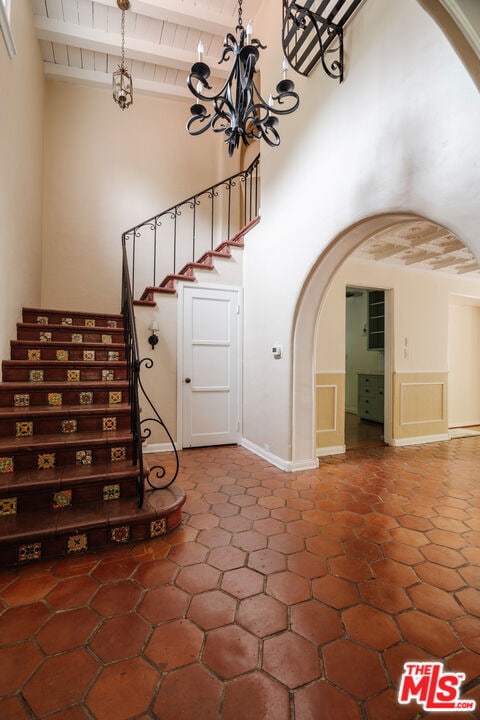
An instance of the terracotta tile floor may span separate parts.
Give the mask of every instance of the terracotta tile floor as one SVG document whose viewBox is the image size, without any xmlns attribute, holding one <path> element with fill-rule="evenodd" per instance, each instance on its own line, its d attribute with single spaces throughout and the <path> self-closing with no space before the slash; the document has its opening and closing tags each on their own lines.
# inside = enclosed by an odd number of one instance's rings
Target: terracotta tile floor
<svg viewBox="0 0 480 720">
<path fill-rule="evenodd" d="M 183 451 L 180 482 L 188 493 L 183 526 L 167 537 L 135 546 L 127 544 L 97 555 L 83 555 L 0 573 L 0 719 L 47 718 L 51 720 L 292 720 L 411 720 L 427 716 L 416 702 L 399 706 L 396 695 L 404 662 L 439 658 L 453 671 L 466 673 L 461 697 L 480 699 L 480 438 L 468 438 L 416 448 L 379 448 L 350 452 L 346 457 L 327 459 L 319 470 L 287 475 L 238 447 Z M 428 713 L 429 718 L 480 717 L 471 713 Z"/>
</svg>

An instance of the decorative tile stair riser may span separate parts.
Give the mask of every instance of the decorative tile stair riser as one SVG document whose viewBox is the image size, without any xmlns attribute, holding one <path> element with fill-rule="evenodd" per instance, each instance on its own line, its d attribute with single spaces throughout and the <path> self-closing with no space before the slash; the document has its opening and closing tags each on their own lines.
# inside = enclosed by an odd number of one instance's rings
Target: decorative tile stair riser
<svg viewBox="0 0 480 720">
<path fill-rule="evenodd" d="M 12 359 L 3 361 L 0 388 L 0 566 L 21 566 L 47 558 L 92 552 L 101 547 L 122 545 L 159 536 L 176 527 L 181 522 L 181 508 L 186 498 L 182 490 L 161 491 L 152 503 L 148 497 L 139 510 L 137 498 L 138 466 L 133 465 L 133 442 L 130 426 L 130 411 L 122 317 L 49 310 L 24 309 L 23 322 L 18 325 L 18 338 L 11 343 Z"/>
</svg>

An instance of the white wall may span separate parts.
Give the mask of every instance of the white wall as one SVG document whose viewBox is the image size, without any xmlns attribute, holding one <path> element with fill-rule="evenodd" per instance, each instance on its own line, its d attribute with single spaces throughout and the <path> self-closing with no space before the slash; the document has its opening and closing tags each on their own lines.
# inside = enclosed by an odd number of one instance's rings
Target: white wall
<svg viewBox="0 0 480 720">
<path fill-rule="evenodd" d="M 480 424 L 480 299 L 474 305 L 472 299 L 451 295 L 449 307 L 449 341 L 448 345 L 449 353 L 449 380 L 448 391 L 449 425 L 451 427 Z"/>
<path fill-rule="evenodd" d="M 465 305 L 465 301 L 480 304 L 480 277 L 456 276 L 442 272 L 425 272 L 396 264 L 368 262 L 351 257 L 344 262 L 333 278 L 321 305 L 316 332 L 316 372 L 338 372 L 345 369 L 346 340 L 345 307 L 356 305 L 357 313 L 352 312 L 352 330 L 356 328 L 360 336 L 365 316 L 364 297 L 345 299 L 345 286 L 384 288 L 392 291 L 393 305 L 393 336 L 392 371 L 399 373 L 436 373 L 449 372 L 449 425 L 458 424 L 455 419 L 461 415 L 465 418 L 480 414 L 480 346 L 477 347 L 480 337 L 480 308 Z M 362 364 L 362 371 L 373 371 L 381 369 L 378 364 L 383 354 L 363 349 L 356 353 L 357 361 Z M 356 399 L 351 393 L 350 403 Z M 471 388 L 469 397 L 467 385 Z"/>
<path fill-rule="evenodd" d="M 120 307 L 121 251 L 121 233 L 238 170 L 235 162 L 226 163 L 224 149 L 217 136 L 210 132 L 200 137 L 192 137 L 184 130 L 189 104 L 136 94 L 133 106 L 122 112 L 114 103 L 109 90 L 49 81 L 47 87 L 45 192 L 44 197 L 44 260 L 42 302 L 47 307 L 112 312 L 118 312 Z M 147 264 L 152 262 L 152 255 L 148 256 Z"/>
<path fill-rule="evenodd" d="M 438 27 L 414 0 L 369 0 L 354 18 L 346 33 L 346 80 L 340 87 L 318 68 L 309 79 L 294 78 L 302 98 L 299 112 L 280 121 L 281 149 L 263 149 L 262 223 L 253 232 L 245 254 L 245 437 L 261 451 L 269 451 L 282 460 L 303 464 L 313 460 L 313 341 L 314 321 L 330 272 L 322 276 L 322 264 L 315 268 L 323 251 L 348 228 L 368 217 L 383 213 L 411 213 L 430 218 L 454 231 L 479 258 L 478 209 L 480 201 L 479 150 L 480 103 L 475 85 Z M 262 67 L 263 85 L 268 87 L 278 79 L 282 56 L 279 44 L 281 13 L 276 0 L 266 0 L 257 18 L 256 33 L 270 48 Z M 272 361 L 269 349 L 272 341 L 281 341 L 289 350 L 282 361 Z M 306 300 L 313 305 L 306 313 L 306 324 L 302 325 Z"/>
<path fill-rule="evenodd" d="M 16 336 L 15 324 L 21 317 L 21 306 L 37 306 L 40 301 L 41 265 L 41 223 L 42 199 L 44 86 L 43 69 L 37 41 L 34 34 L 32 9 L 30 2 L 12 2 L 11 26 L 17 53 L 11 60 L 8 55 L 3 39 L 0 34 L 0 85 L 2 96 L 0 107 L 0 265 L 2 272 L 0 287 L 0 358 L 9 358 L 9 341 Z"/>
</svg>

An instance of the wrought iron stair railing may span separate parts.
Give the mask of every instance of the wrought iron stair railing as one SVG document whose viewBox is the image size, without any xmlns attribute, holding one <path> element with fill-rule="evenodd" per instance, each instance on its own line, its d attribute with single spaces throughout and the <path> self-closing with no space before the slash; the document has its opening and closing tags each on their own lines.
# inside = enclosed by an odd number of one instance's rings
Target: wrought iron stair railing
<svg viewBox="0 0 480 720">
<path fill-rule="evenodd" d="M 130 409 L 131 407 L 130 423 L 133 440 L 133 463 L 137 468 L 137 498 L 139 507 L 143 506 L 145 482 L 149 485 L 149 490 L 167 489 L 176 479 L 179 469 L 179 459 L 175 443 L 168 429 L 145 390 L 141 378 L 141 370 L 143 366 L 149 369 L 153 367 L 153 361 L 149 358 L 140 359 L 139 346 L 136 328 L 133 299 L 126 249 L 123 242 L 122 255 L 122 310 L 126 348 L 127 373 Z M 144 461 L 142 449 L 143 442 L 151 436 L 153 430 L 148 426 L 154 423 L 158 424 L 166 434 L 172 447 L 173 461 L 155 464 L 149 468 L 149 473 L 145 472 Z M 143 396 L 154 416 L 141 418 L 140 394 Z"/>
<path fill-rule="evenodd" d="M 229 240 L 259 214 L 259 154 L 246 170 L 241 171 L 184 200 L 126 231 L 122 239 L 131 270 L 132 296 L 137 300 L 145 287 L 161 287 L 167 274 L 176 275 L 189 263 L 193 263 L 206 252 L 214 250 L 221 242 Z"/>
<path fill-rule="evenodd" d="M 145 390 L 141 376 L 142 368 L 152 369 L 154 363 L 151 358 L 140 358 L 140 353 L 135 321 L 134 302 L 134 288 L 152 285 L 156 288 L 158 276 L 176 276 L 181 261 L 188 265 L 208 251 L 214 251 L 217 238 L 220 245 L 234 237 L 258 216 L 259 204 L 259 154 L 247 169 L 239 172 L 202 191 L 123 233 L 122 238 L 122 310 L 126 348 L 127 372 L 131 413 L 130 422 L 133 439 L 133 463 L 137 468 L 137 495 L 139 508 L 143 505 L 145 481 L 149 490 L 166 490 L 176 479 L 179 469 L 179 457 L 172 435 Z M 166 435 L 172 448 L 164 464 L 156 463 L 146 472 L 142 450 L 143 442 L 152 435 L 151 424 L 159 425 Z M 185 211 L 189 213 L 190 236 L 179 232 L 179 219 L 184 217 Z M 167 252 L 163 252 L 161 233 L 166 223 L 170 223 L 170 235 L 163 239 L 168 243 Z M 151 241 L 151 253 L 145 255 L 145 241 L 138 249 L 137 240 L 145 240 L 145 234 Z M 147 404 L 147 411 L 142 416 L 141 396 Z M 172 265 L 161 264 L 170 258 Z"/>
</svg>

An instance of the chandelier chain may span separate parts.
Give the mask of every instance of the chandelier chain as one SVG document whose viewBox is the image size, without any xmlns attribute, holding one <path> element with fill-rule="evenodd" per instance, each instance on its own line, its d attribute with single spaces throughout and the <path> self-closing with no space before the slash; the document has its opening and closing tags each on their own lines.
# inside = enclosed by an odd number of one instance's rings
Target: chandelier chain
<svg viewBox="0 0 480 720">
<path fill-rule="evenodd" d="M 238 0 L 238 29 L 242 29 L 243 28 L 242 17 L 243 11 L 242 6 L 243 0 Z"/>
<path fill-rule="evenodd" d="M 125 10 L 122 10 L 121 29 L 122 46 L 121 49 L 121 67 L 124 68 L 125 66 Z"/>
</svg>

